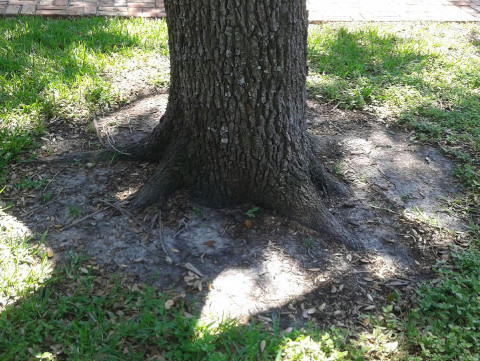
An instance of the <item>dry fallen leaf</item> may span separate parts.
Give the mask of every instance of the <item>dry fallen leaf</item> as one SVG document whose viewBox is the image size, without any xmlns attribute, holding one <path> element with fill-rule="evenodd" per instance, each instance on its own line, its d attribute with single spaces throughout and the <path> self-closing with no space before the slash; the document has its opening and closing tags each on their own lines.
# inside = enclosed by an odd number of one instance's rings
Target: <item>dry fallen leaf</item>
<svg viewBox="0 0 480 361">
<path fill-rule="evenodd" d="M 171 249 L 170 247 L 171 252 L 175 253 L 179 253 L 180 251 L 177 249 L 172 247 Z"/>
<path fill-rule="evenodd" d="M 396 350 L 398 346 L 398 342 L 396 341 L 392 342 L 390 342 L 385 344 L 385 348 L 387 351 L 388 352 L 392 352 Z"/>
<path fill-rule="evenodd" d="M 53 252 L 52 248 L 48 247 L 50 248 L 47 248 L 47 254 L 48 258 L 50 258 L 54 257 L 54 250 Z"/>
<path fill-rule="evenodd" d="M 263 354 L 266 345 L 266 341 L 264 340 L 262 340 L 260 344 L 260 350 Z"/>
<path fill-rule="evenodd" d="M 184 264 L 184 267 L 198 275 L 198 276 L 203 277 L 203 275 L 196 267 L 191 264 L 191 263 L 188 262 Z"/>
<path fill-rule="evenodd" d="M 85 274 L 88 274 L 88 270 L 85 268 L 79 268 L 80 271 Z"/>
<path fill-rule="evenodd" d="M 194 286 L 196 289 L 197 287 L 199 291 L 202 291 L 203 287 L 202 282 L 201 280 L 197 280 L 194 282 Z"/>
<path fill-rule="evenodd" d="M 368 326 L 370 323 L 370 317 L 369 319 L 368 317 L 364 319 L 363 322 L 364 326 Z"/>
<path fill-rule="evenodd" d="M 245 222 L 245 226 L 246 224 L 247 229 L 251 229 L 252 227 L 252 223 L 250 219 L 246 219 Z"/>
<path fill-rule="evenodd" d="M 212 240 L 208 241 L 202 243 L 207 246 L 212 246 L 216 244 L 216 241 L 215 240 Z"/>
<path fill-rule="evenodd" d="M 174 305 L 174 301 L 172 300 L 168 300 L 165 302 L 165 306 L 166 310 L 168 310 Z"/>
<path fill-rule="evenodd" d="M 165 357 L 161 355 L 156 355 L 154 356 L 153 356 L 147 359 L 149 361 L 166 361 Z"/>
<path fill-rule="evenodd" d="M 258 320 L 260 320 L 262 322 L 268 322 L 266 323 L 272 322 L 272 319 L 268 317 L 260 315 L 258 316 Z"/>
<path fill-rule="evenodd" d="M 319 308 L 320 311 L 323 311 L 326 307 L 326 303 L 323 303 Z"/>
</svg>

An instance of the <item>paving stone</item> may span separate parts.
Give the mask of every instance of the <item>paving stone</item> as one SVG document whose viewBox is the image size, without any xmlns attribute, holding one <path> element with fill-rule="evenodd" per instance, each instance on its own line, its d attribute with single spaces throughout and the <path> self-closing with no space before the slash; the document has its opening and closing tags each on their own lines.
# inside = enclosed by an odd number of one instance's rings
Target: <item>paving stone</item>
<svg viewBox="0 0 480 361">
<path fill-rule="evenodd" d="M 9 5 L 36 5 L 36 1 L 22 0 L 13 0 L 8 2 Z"/>
<path fill-rule="evenodd" d="M 98 9 L 101 13 L 103 11 L 116 12 L 128 12 L 128 11 L 127 7 L 114 6 L 110 7 L 103 7 L 102 6 L 98 7 Z"/>
<path fill-rule="evenodd" d="M 126 7 L 98 7 L 97 15 L 102 16 L 128 16 L 128 8 Z"/>
<path fill-rule="evenodd" d="M 65 14 L 67 14 L 67 6 L 51 5 L 38 5 L 37 8 L 37 10 L 49 10 L 64 11 Z"/>
<path fill-rule="evenodd" d="M 92 2 L 82 1 L 73 1 L 70 3 L 70 7 L 97 7 L 96 5 L 91 3 Z"/>
<path fill-rule="evenodd" d="M 95 6 L 87 6 L 83 7 L 84 11 L 84 15 L 96 15 L 97 13 L 97 7 Z"/>
<path fill-rule="evenodd" d="M 38 15 L 53 16 L 51 15 L 61 16 L 65 16 L 67 15 L 66 10 L 60 10 L 58 9 L 54 10 L 46 9 L 42 9 L 38 10 L 37 8 L 36 14 Z"/>
<path fill-rule="evenodd" d="M 7 5 L 6 9 L 5 10 L 5 14 L 12 15 L 18 14 L 20 10 L 21 6 L 22 5 Z"/>
<path fill-rule="evenodd" d="M 140 8 L 132 7 L 134 8 L 129 8 L 128 12 L 129 16 L 140 17 L 142 17 L 161 18 L 165 16 L 165 12 L 161 9 L 149 8 Z"/>
<path fill-rule="evenodd" d="M 480 0 L 307 0 L 307 7 L 309 11 L 309 20 L 313 22 L 332 21 L 380 21 L 417 20 L 458 21 L 480 21 Z M 0 0 L 0 14 L 8 15 L 25 14 L 78 16 L 87 15 L 116 16 L 132 16 L 157 18 L 166 16 L 164 8 L 164 0 Z"/>
<path fill-rule="evenodd" d="M 68 9 L 68 15 L 74 15 L 72 16 L 78 15 L 76 16 L 81 16 L 85 14 L 85 7 L 81 6 L 70 6 Z M 96 10 L 96 6 L 94 9 Z"/>
<path fill-rule="evenodd" d="M 22 7 L 20 13 L 24 15 L 31 15 L 35 14 L 36 10 L 36 5 L 22 5 Z"/>
<path fill-rule="evenodd" d="M 100 0 L 98 6 L 106 7 L 123 6 L 127 6 L 127 1 L 125 0 Z"/>
<path fill-rule="evenodd" d="M 127 8 L 144 8 L 142 9 L 149 8 L 155 8 L 155 4 L 153 3 L 147 3 L 141 2 L 135 3 L 129 2 L 127 6 L 129 7 Z"/>
</svg>

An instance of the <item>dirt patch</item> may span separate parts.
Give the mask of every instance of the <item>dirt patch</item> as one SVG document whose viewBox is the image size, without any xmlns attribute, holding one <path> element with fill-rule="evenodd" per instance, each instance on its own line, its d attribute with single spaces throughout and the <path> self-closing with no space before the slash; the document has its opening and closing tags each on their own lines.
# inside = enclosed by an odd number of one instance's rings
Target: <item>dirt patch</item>
<svg viewBox="0 0 480 361">
<path fill-rule="evenodd" d="M 309 129 L 322 141 L 326 166 L 350 185 L 354 195 L 348 199 L 328 203 L 330 209 L 367 247 L 366 253 L 355 253 L 313 231 L 264 209 L 260 209 L 251 220 L 251 228 L 246 226 L 246 212 L 255 205 L 249 204 L 233 209 L 210 209 L 190 202 L 186 193 L 175 193 L 165 209 L 150 208 L 141 214 L 134 216 L 125 211 L 122 202 L 142 185 L 154 169 L 154 165 L 115 161 L 114 157 L 97 163 L 27 163 L 11 166 L 9 183 L 4 200 L 14 204 L 10 212 L 17 222 L 40 235 L 48 229 L 47 241 L 60 261 L 71 252 L 85 253 L 107 274 L 118 272 L 131 276 L 133 281 L 153 284 L 176 295 L 196 300 L 203 317 L 227 315 L 245 319 L 254 314 L 268 324 L 279 318 L 283 327 L 301 324 L 308 320 L 323 324 L 356 324 L 358 314 L 378 309 L 381 305 L 394 302 L 398 313 L 408 306 L 408 296 L 420 282 L 429 277 L 432 264 L 438 259 L 447 256 L 449 243 L 462 244 L 465 226 L 462 220 L 446 208 L 445 200 L 457 198 L 457 189 L 452 175 L 452 164 L 434 148 L 410 141 L 410 135 L 381 125 L 368 113 L 348 112 L 311 102 L 309 106 Z M 121 144 L 133 139 L 139 139 L 153 128 L 165 109 L 168 95 L 159 94 L 139 99 L 118 111 L 97 119 L 98 135 L 86 126 L 53 125 L 51 132 L 42 138 L 44 156 L 101 148 L 103 143 Z M 396 294 L 397 289 L 406 295 L 399 301 Z"/>
</svg>

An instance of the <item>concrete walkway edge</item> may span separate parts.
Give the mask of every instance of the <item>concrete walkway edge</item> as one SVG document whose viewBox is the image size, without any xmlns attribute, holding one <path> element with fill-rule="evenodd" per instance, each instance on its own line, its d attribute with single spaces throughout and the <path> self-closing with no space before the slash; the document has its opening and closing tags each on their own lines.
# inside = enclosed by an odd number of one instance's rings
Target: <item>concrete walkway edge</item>
<svg viewBox="0 0 480 361">
<path fill-rule="evenodd" d="M 480 0 L 307 0 L 307 7 L 309 11 L 309 19 L 312 23 L 327 21 L 458 21 L 462 22 L 469 21 L 480 21 Z M 74 16 L 107 16 L 130 17 L 162 18 L 166 16 L 164 6 L 164 0 L 0 0 L 0 15 L 7 16 L 30 15 L 65 17 Z"/>
</svg>

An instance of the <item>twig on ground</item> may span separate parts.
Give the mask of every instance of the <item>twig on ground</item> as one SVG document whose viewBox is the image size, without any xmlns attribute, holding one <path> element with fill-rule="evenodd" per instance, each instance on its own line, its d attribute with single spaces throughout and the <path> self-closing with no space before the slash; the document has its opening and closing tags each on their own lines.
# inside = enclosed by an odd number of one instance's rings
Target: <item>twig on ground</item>
<svg viewBox="0 0 480 361">
<path fill-rule="evenodd" d="M 133 215 L 129 212 L 126 210 L 119 207 L 119 204 L 113 204 L 109 202 L 104 200 L 99 200 L 102 202 L 116 209 L 122 213 L 122 214 L 126 214 L 130 217 L 133 217 Z"/>
<path fill-rule="evenodd" d="M 102 144 L 103 145 L 105 146 L 105 143 L 102 137 L 101 136 L 98 126 L 98 123 L 96 119 L 95 118 L 92 122 L 93 125 L 95 129 L 97 137 Z"/>
<path fill-rule="evenodd" d="M 112 208 L 112 206 L 108 206 L 102 209 L 85 216 L 77 220 L 62 228 L 62 230 L 65 230 L 70 228 L 82 222 L 87 219 L 92 217 L 107 210 L 107 209 Z"/>
<path fill-rule="evenodd" d="M 118 149 L 113 145 L 115 142 L 115 140 L 111 136 L 108 131 L 108 128 L 105 132 L 107 136 L 107 141 L 109 146 L 115 151 L 120 154 L 127 155 L 131 155 L 130 153 L 124 152 Z"/>
<path fill-rule="evenodd" d="M 47 184 L 44 188 L 43 191 L 44 193 L 48 187 L 53 181 L 60 172 L 64 169 L 66 168 L 64 167 L 62 167 L 52 178 Z"/>
<path fill-rule="evenodd" d="M 160 229 L 160 241 L 162 248 L 166 255 L 170 257 L 170 255 L 167 250 L 164 243 L 163 236 L 163 223 L 161 217 L 161 209 L 158 214 L 158 221 Z"/>
<path fill-rule="evenodd" d="M 397 188 L 395 183 L 384 173 L 380 167 L 380 166 L 377 165 L 377 167 L 379 171 L 388 182 L 393 185 L 394 189 L 396 189 Z"/>
</svg>

